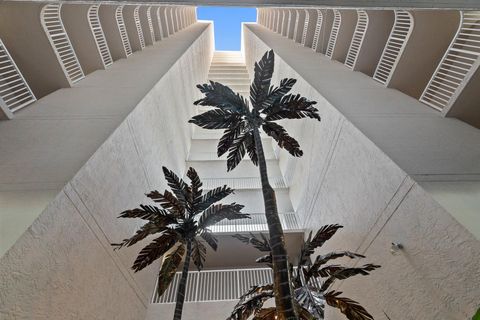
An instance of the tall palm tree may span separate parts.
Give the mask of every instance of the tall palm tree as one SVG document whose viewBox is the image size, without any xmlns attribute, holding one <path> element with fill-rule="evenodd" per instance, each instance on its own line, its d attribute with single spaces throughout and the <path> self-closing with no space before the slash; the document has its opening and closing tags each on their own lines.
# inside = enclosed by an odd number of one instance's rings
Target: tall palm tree
<svg viewBox="0 0 480 320">
<path fill-rule="evenodd" d="M 325 265 L 330 261 L 341 257 L 356 258 L 366 258 L 362 254 L 346 251 L 332 252 L 322 255 L 318 255 L 312 264 L 311 256 L 315 249 L 319 248 L 337 232 L 342 226 L 336 224 L 322 226 L 313 237 L 311 231 L 308 237 L 303 243 L 295 272 L 292 264 L 290 268 L 292 285 L 294 289 L 295 305 L 301 320 L 324 319 L 324 311 L 326 304 L 339 309 L 349 320 L 373 320 L 372 316 L 357 302 L 345 297 L 341 297 L 342 292 L 337 292 L 330 289 L 335 280 L 343 280 L 358 275 L 365 275 L 381 266 L 370 264 L 366 264 L 360 267 L 344 267 L 340 265 Z M 231 315 L 227 320 L 245 320 L 252 316 L 254 320 L 272 320 L 276 319 L 278 308 L 263 308 L 264 302 L 274 297 L 273 284 L 261 284 L 252 287 L 248 292 L 241 296 Z M 268 254 L 257 259 L 257 263 L 266 263 L 271 266 L 272 258 L 272 253 L 271 245 L 267 238 L 260 234 L 260 238 L 250 233 L 250 237 L 237 234 L 233 236 L 245 243 L 252 245 L 259 250 Z"/>
<path fill-rule="evenodd" d="M 206 256 L 206 248 L 201 238 L 215 251 L 217 247 L 217 240 L 209 229 L 209 227 L 225 219 L 231 220 L 249 218 L 249 215 L 240 212 L 244 206 L 234 203 L 225 205 L 216 203 L 234 192 L 225 185 L 203 193 L 201 181 L 197 173 L 193 168 L 188 168 L 187 177 L 192 181 L 189 185 L 166 167 L 163 167 L 165 178 L 172 192 L 165 190 L 163 194 L 158 191 L 153 191 L 146 196 L 158 204 L 163 208 L 147 205 L 140 205 L 140 208 L 123 211 L 118 218 L 138 218 L 148 221 L 131 238 L 125 239 L 120 243 L 112 245 L 117 249 L 127 246 L 131 246 L 151 235 L 156 234 L 161 235 L 141 250 L 132 267 L 137 272 L 145 268 L 163 255 L 168 253 L 164 260 L 159 274 L 157 291 L 160 296 L 165 292 L 171 282 L 185 255 L 181 278 L 178 287 L 175 310 L 173 320 L 180 320 L 182 313 L 189 267 L 191 258 L 198 270 L 202 270 Z"/>
<path fill-rule="evenodd" d="M 320 120 L 317 109 L 313 106 L 317 102 L 308 100 L 298 94 L 288 94 L 295 83 L 295 79 L 283 79 L 278 87 L 270 86 L 274 68 L 274 52 L 269 50 L 255 66 L 254 71 L 254 79 L 250 88 L 250 103 L 239 94 L 234 92 L 228 87 L 217 82 L 210 81 L 210 83 L 197 86 L 205 97 L 195 102 L 194 105 L 210 106 L 214 109 L 193 117 L 189 122 L 207 129 L 225 129 L 224 133 L 219 142 L 217 152 L 219 157 L 228 151 L 227 162 L 227 171 L 233 170 L 247 153 L 254 164 L 259 166 L 265 210 L 273 256 L 274 281 L 276 294 L 275 299 L 278 310 L 279 319 L 299 319 L 293 304 L 293 298 L 288 269 L 288 260 L 283 231 L 278 214 L 275 194 L 274 190 L 269 183 L 265 158 L 260 135 L 260 128 L 277 142 L 280 147 L 285 149 L 293 156 L 300 157 L 303 153 L 298 142 L 288 134 L 286 130 L 275 121 L 285 119 L 294 119 L 309 118 Z"/>
</svg>

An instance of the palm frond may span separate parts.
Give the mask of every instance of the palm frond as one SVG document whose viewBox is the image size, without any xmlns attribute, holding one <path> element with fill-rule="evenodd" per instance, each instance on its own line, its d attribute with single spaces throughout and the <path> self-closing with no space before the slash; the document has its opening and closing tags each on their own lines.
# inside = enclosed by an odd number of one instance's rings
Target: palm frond
<svg viewBox="0 0 480 320">
<path fill-rule="evenodd" d="M 260 61 L 256 62 L 254 68 L 254 79 L 250 87 L 250 99 L 253 108 L 258 110 L 262 109 L 263 104 L 269 92 L 270 84 L 274 69 L 274 54 L 273 50 L 271 50 L 266 52 L 263 56 Z"/>
<path fill-rule="evenodd" d="M 232 124 L 236 123 L 242 119 L 242 115 L 229 110 L 219 109 L 213 109 L 197 115 L 193 117 L 189 120 L 189 123 L 192 123 L 206 129 L 224 129 L 231 128 Z"/>
<path fill-rule="evenodd" d="M 253 318 L 253 320 L 276 320 L 277 318 L 276 308 L 275 307 L 272 307 L 268 308 L 263 308 L 258 310 L 255 314 Z"/>
<path fill-rule="evenodd" d="M 211 232 L 207 230 L 203 230 L 200 235 L 207 243 L 212 249 L 216 251 L 218 246 L 218 240 Z"/>
<path fill-rule="evenodd" d="M 161 194 L 159 191 L 155 190 L 146 195 L 155 202 L 160 204 L 163 208 L 169 210 L 176 218 L 180 218 L 184 217 L 185 208 L 171 192 L 167 190 L 164 191 L 164 194 Z"/>
<path fill-rule="evenodd" d="M 152 263 L 160 257 L 175 245 L 179 239 L 178 233 L 170 229 L 166 229 L 168 230 L 163 231 L 161 235 L 148 245 L 141 250 L 134 263 L 132 268 L 136 273 Z"/>
<path fill-rule="evenodd" d="M 254 137 L 252 133 L 251 133 L 246 137 L 245 144 L 246 150 L 248 155 L 252 162 L 255 166 L 258 166 L 258 157 L 256 149 Z"/>
<path fill-rule="evenodd" d="M 199 212 L 198 205 L 201 203 L 202 199 L 202 192 L 203 194 L 202 185 L 203 185 L 196 171 L 193 167 L 190 167 L 187 172 L 187 176 L 191 181 L 191 186 L 190 190 L 191 190 L 189 202 L 191 204 L 193 213 L 195 214 Z"/>
<path fill-rule="evenodd" d="M 250 244 L 254 246 L 257 249 L 262 252 L 270 252 L 271 250 L 269 241 L 263 233 L 260 233 L 260 235 L 261 239 L 257 238 L 254 234 L 250 233 L 250 237 L 241 235 L 242 234 L 236 234 L 231 237 L 233 237 L 237 239 L 246 244 Z"/>
<path fill-rule="evenodd" d="M 226 129 L 223 134 L 219 141 L 217 148 L 217 156 L 220 157 L 224 154 L 231 148 L 233 144 L 246 130 L 248 126 L 245 121 L 240 121 L 235 123 L 229 128 Z"/>
<path fill-rule="evenodd" d="M 131 246 L 140 241 L 144 239 L 150 235 L 164 231 L 168 228 L 166 227 L 159 226 L 154 222 L 152 221 L 147 223 L 140 227 L 132 237 L 125 239 L 120 243 L 111 245 L 115 247 L 115 250 L 125 247 Z"/>
<path fill-rule="evenodd" d="M 307 271 L 305 275 L 307 281 L 312 277 L 325 277 L 331 274 L 324 275 L 326 274 L 320 267 L 329 261 L 335 259 L 343 257 L 347 257 L 351 259 L 358 258 L 364 258 L 366 257 L 360 254 L 347 251 L 341 251 L 339 252 L 331 252 L 325 255 L 318 255 L 315 261 Z M 331 269 L 325 270 L 327 271 Z"/>
<path fill-rule="evenodd" d="M 302 245 L 299 262 L 299 265 L 303 265 L 311 261 L 307 261 L 314 252 L 315 248 L 319 248 L 335 234 L 338 229 L 343 228 L 343 226 L 336 224 L 330 225 L 325 225 L 320 228 L 312 239 L 312 232 L 309 233 L 309 235 Z"/>
<path fill-rule="evenodd" d="M 154 206 L 146 205 L 140 205 L 140 208 L 136 208 L 131 210 L 127 210 L 123 212 L 119 215 L 119 218 L 139 218 L 150 221 L 155 222 L 159 226 L 166 226 L 170 224 L 177 223 L 177 219 L 171 213 L 166 210 L 160 209 Z"/>
<path fill-rule="evenodd" d="M 338 296 L 343 293 L 332 291 L 325 294 L 325 298 L 328 305 L 337 308 L 350 320 L 373 320 L 373 318 L 359 303 L 348 298 Z"/>
<path fill-rule="evenodd" d="M 201 85 L 197 85 L 197 87 L 201 92 L 205 94 L 205 97 L 194 102 L 195 105 L 210 106 L 233 112 L 240 114 L 245 114 L 248 110 L 247 104 L 243 97 L 228 87 L 220 83 L 216 82 L 210 81 L 210 83 Z"/>
<path fill-rule="evenodd" d="M 277 87 L 271 86 L 269 89 L 268 95 L 263 103 L 263 107 L 261 112 L 265 114 L 268 113 L 270 108 L 285 95 L 290 91 L 297 80 L 292 78 L 285 78 L 280 81 L 280 85 Z"/>
<path fill-rule="evenodd" d="M 215 188 L 215 189 L 210 190 L 205 194 L 202 197 L 201 201 L 197 207 L 197 210 L 200 211 L 206 210 L 209 207 L 216 202 L 221 200 L 231 194 L 235 191 L 225 185 L 224 186 Z"/>
<path fill-rule="evenodd" d="M 324 315 L 324 299 L 322 293 L 315 288 L 307 284 L 298 288 L 294 290 L 295 299 L 300 306 L 308 311 L 312 315 L 317 319 L 323 319 Z"/>
<path fill-rule="evenodd" d="M 255 262 L 258 263 L 263 263 L 268 265 L 271 266 L 273 259 L 271 254 L 267 254 L 267 255 L 262 256 L 256 259 Z"/>
<path fill-rule="evenodd" d="M 327 290 L 331 286 L 335 280 L 343 280 L 351 277 L 357 275 L 369 275 L 369 272 L 381 267 L 378 265 L 371 264 L 367 264 L 361 267 L 351 268 L 340 268 L 334 273 L 330 275 L 327 279 L 322 285 L 320 289 L 322 292 Z"/>
<path fill-rule="evenodd" d="M 192 254 L 192 258 L 195 265 L 200 272 L 203 268 L 205 259 L 206 259 L 206 248 L 204 244 L 198 239 L 194 238 L 196 239 L 193 239 Z"/>
<path fill-rule="evenodd" d="M 262 128 L 266 134 L 272 137 L 278 143 L 279 147 L 286 149 L 290 154 L 296 157 L 299 157 L 303 155 L 303 151 L 300 149 L 300 145 L 295 139 L 288 135 L 287 131 L 281 126 L 273 122 L 264 122 Z"/>
<path fill-rule="evenodd" d="M 174 277 L 177 270 L 183 258 L 185 251 L 185 247 L 183 244 L 179 244 L 173 252 L 168 255 L 164 260 L 159 274 L 157 288 L 157 292 L 159 296 L 162 296 L 169 286 Z"/>
<path fill-rule="evenodd" d="M 189 190 L 189 188 L 187 184 L 181 179 L 172 171 L 165 167 L 161 167 L 163 168 L 164 175 L 168 185 L 171 189 L 173 193 L 176 197 L 179 202 L 185 207 L 186 207 Z"/>
<path fill-rule="evenodd" d="M 198 229 L 205 229 L 225 219 L 229 220 L 244 219 L 250 219 L 249 214 L 245 214 L 240 212 L 245 206 L 234 203 L 229 205 L 219 204 L 210 206 L 207 210 L 204 211 L 198 222 Z"/>
<path fill-rule="evenodd" d="M 246 142 L 248 138 L 249 135 L 253 135 L 249 132 L 243 132 L 241 135 L 234 140 L 229 150 L 229 152 L 227 158 L 227 171 L 230 171 L 234 169 L 241 161 L 244 157 L 246 153 Z"/>
<path fill-rule="evenodd" d="M 264 286 L 255 286 L 240 298 L 240 300 L 234 308 L 233 312 L 227 320 L 246 320 L 253 314 L 262 308 L 265 301 L 269 299 L 274 297 L 273 285 L 266 285 Z"/>
<path fill-rule="evenodd" d="M 266 121 L 272 121 L 284 119 L 294 119 L 311 118 L 320 121 L 321 119 L 318 113 L 318 109 L 312 106 L 317 103 L 314 101 L 310 101 L 303 97 L 299 94 L 294 95 L 290 94 L 283 97 L 278 101 L 273 104 L 272 107 L 265 110 L 266 117 L 265 118 Z"/>
</svg>

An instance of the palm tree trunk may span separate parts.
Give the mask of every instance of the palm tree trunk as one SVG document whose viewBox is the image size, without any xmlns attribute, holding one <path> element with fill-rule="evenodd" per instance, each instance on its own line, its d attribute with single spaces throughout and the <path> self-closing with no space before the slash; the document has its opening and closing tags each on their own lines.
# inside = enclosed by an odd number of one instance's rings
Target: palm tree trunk
<svg viewBox="0 0 480 320">
<path fill-rule="evenodd" d="M 271 251 L 272 255 L 274 280 L 275 300 L 279 320 L 297 320 L 298 318 L 294 307 L 287 252 L 285 248 L 285 243 L 283 231 L 279 217 L 274 189 L 270 186 L 268 178 L 267 169 L 263 148 L 259 131 L 255 126 L 253 133 L 258 160 L 262 186 L 262 190 L 264 199 L 265 213 L 269 231 Z"/>
<path fill-rule="evenodd" d="M 176 298 L 176 302 L 174 315 L 173 320 L 181 320 L 183 308 L 184 301 L 185 297 L 186 285 L 188 274 L 189 266 L 192 250 L 192 244 L 190 240 L 187 240 L 187 250 L 185 259 L 182 271 L 182 275 L 179 283 Z"/>
</svg>

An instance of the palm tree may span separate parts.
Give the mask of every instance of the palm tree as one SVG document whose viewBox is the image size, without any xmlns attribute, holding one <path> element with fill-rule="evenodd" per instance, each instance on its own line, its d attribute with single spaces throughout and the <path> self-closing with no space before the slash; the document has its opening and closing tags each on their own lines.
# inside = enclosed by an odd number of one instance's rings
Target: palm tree
<svg viewBox="0 0 480 320">
<path fill-rule="evenodd" d="M 357 302 L 345 297 L 341 297 L 342 292 L 337 292 L 329 289 L 336 280 L 343 280 L 356 275 L 365 275 L 381 266 L 370 264 L 366 264 L 360 267 L 345 267 L 338 265 L 325 265 L 330 261 L 341 257 L 356 258 L 366 258 L 363 255 L 349 251 L 331 252 L 324 255 L 318 255 L 312 264 L 311 256 L 315 249 L 319 248 L 337 232 L 342 226 L 336 224 L 322 226 L 312 239 L 312 231 L 303 243 L 295 272 L 292 264 L 290 269 L 295 299 L 294 304 L 301 320 L 324 319 L 324 310 L 326 304 L 339 309 L 349 320 L 373 320 L 372 316 Z M 271 320 L 276 319 L 278 308 L 263 308 L 264 302 L 274 297 L 273 284 L 263 284 L 254 286 L 242 296 L 228 320 L 245 320 L 254 315 L 253 320 Z M 271 266 L 272 258 L 271 244 L 266 237 L 261 234 L 259 238 L 250 233 L 250 237 L 237 234 L 233 236 L 245 243 L 250 244 L 259 250 L 268 254 L 256 260 L 260 263 L 266 263 Z"/>
<path fill-rule="evenodd" d="M 205 97 L 195 102 L 194 105 L 210 106 L 214 109 L 193 117 L 189 122 L 207 129 L 225 129 L 224 133 L 219 142 L 217 152 L 219 157 L 228 151 L 227 162 L 227 171 L 233 170 L 247 153 L 254 164 L 259 166 L 267 222 L 272 250 L 275 288 L 276 293 L 275 300 L 280 319 L 298 319 L 293 303 L 293 298 L 288 269 L 288 260 L 283 231 L 278 214 L 275 193 L 268 180 L 267 168 L 260 135 L 260 128 L 277 142 L 280 147 L 285 149 L 293 156 L 300 157 L 303 153 L 298 142 L 288 134 L 286 130 L 275 121 L 285 119 L 294 119 L 309 118 L 320 120 L 317 109 L 313 106 L 317 102 L 308 100 L 300 95 L 288 94 L 295 83 L 295 79 L 283 79 L 278 87 L 271 86 L 271 80 L 274 68 L 274 52 L 269 50 L 255 66 L 254 71 L 254 79 L 250 88 L 250 101 L 253 108 L 249 108 L 249 102 L 239 94 L 234 92 L 228 87 L 217 82 L 212 82 L 197 86 Z"/>
<path fill-rule="evenodd" d="M 163 194 L 158 191 L 153 191 L 146 196 L 158 204 L 163 208 L 147 205 L 140 205 L 140 208 L 123 211 L 118 218 L 138 218 L 148 221 L 131 238 L 125 239 L 120 244 L 111 244 L 117 249 L 127 246 L 131 246 L 151 235 L 156 234 L 161 235 L 141 250 L 132 267 L 135 272 L 140 271 L 162 256 L 168 253 L 164 260 L 159 274 L 157 291 L 160 296 L 166 291 L 185 255 L 181 278 L 177 290 L 175 311 L 173 319 L 180 320 L 182 313 L 189 267 L 191 258 L 199 271 L 203 268 L 206 255 L 206 247 L 201 238 L 215 251 L 217 247 L 217 240 L 208 228 L 224 219 L 231 220 L 249 218 L 249 215 L 240 212 L 243 206 L 235 203 L 224 205 L 215 203 L 232 194 L 233 190 L 224 185 L 203 193 L 201 181 L 197 173 L 193 168 L 188 168 L 187 177 L 192 181 L 189 185 L 166 167 L 163 167 L 165 178 L 172 192 L 165 190 Z"/>
</svg>

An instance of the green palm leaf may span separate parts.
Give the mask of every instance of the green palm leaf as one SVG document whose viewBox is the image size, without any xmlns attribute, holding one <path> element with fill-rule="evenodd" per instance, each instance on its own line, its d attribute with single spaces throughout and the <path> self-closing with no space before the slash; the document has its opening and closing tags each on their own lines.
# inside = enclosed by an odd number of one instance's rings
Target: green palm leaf
<svg viewBox="0 0 480 320">
<path fill-rule="evenodd" d="M 178 233 L 170 229 L 166 229 L 168 230 L 163 231 L 160 236 L 148 245 L 141 250 L 134 263 L 132 268 L 136 273 L 152 263 L 160 257 L 175 245 L 179 239 Z"/>
<path fill-rule="evenodd" d="M 159 273 L 157 288 L 157 292 L 160 297 L 167 289 L 174 277 L 185 253 L 185 247 L 182 243 L 176 247 L 176 249 L 166 257 L 162 265 L 161 269 Z"/>
<path fill-rule="evenodd" d="M 172 214 L 166 210 L 160 209 L 154 206 L 146 205 L 140 205 L 140 208 L 137 208 L 130 210 L 123 211 L 119 216 L 119 218 L 139 218 L 151 221 L 155 223 L 160 226 L 166 226 L 177 222 L 176 218 Z"/>
</svg>

